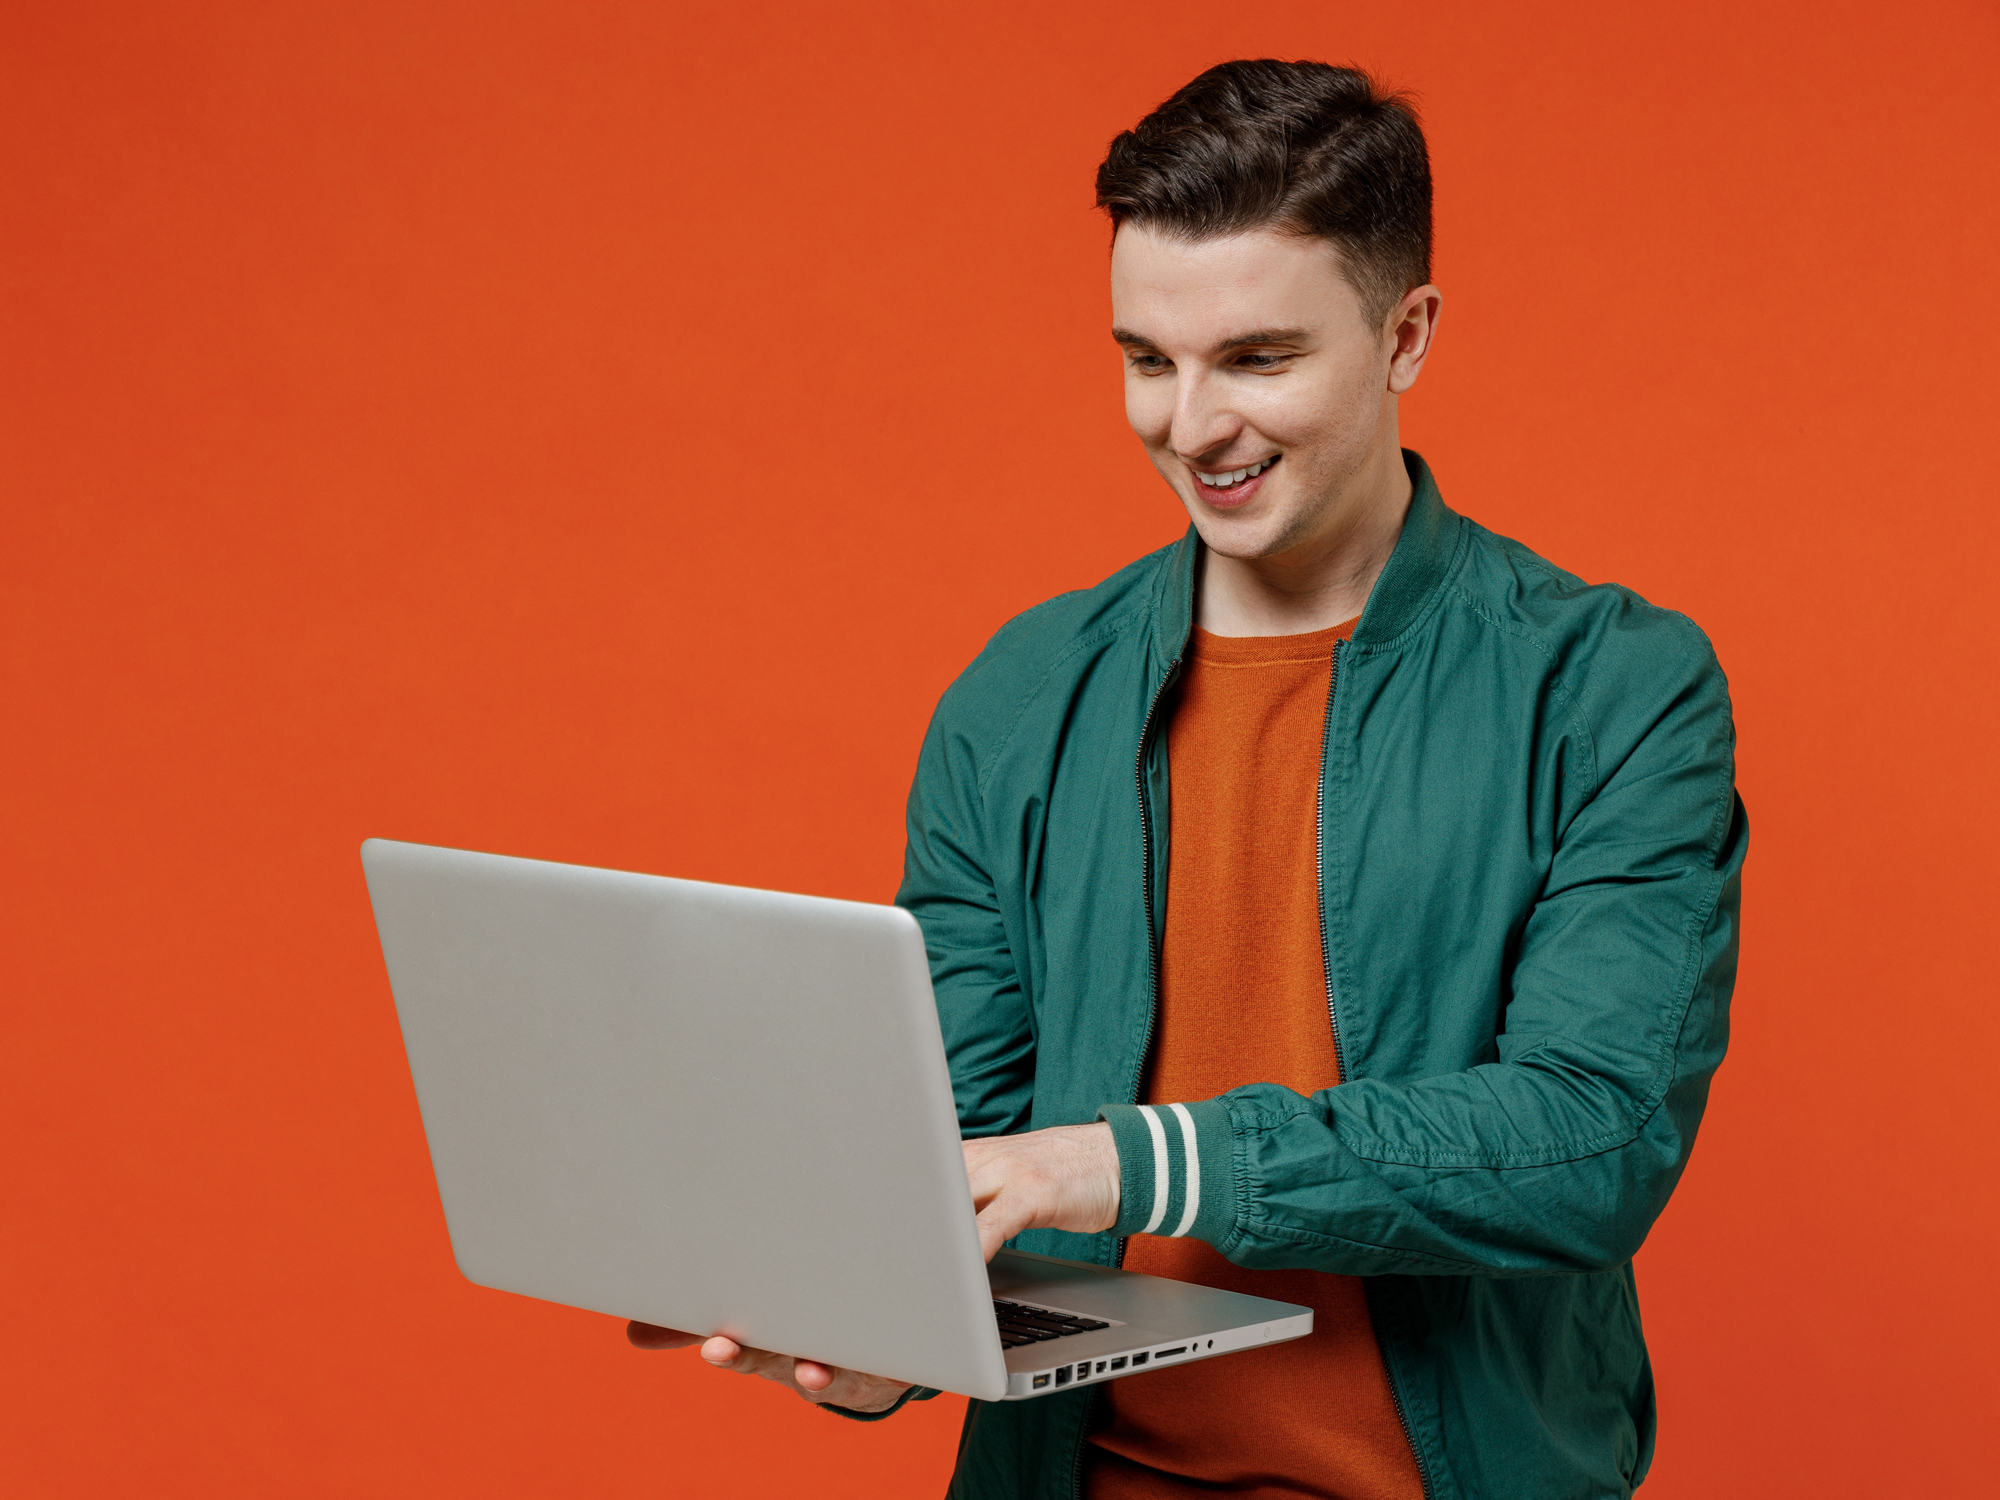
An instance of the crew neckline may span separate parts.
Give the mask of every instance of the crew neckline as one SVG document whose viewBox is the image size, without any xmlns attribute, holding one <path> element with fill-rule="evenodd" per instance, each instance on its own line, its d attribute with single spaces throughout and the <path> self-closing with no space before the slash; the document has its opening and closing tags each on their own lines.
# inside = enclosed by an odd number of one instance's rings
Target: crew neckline
<svg viewBox="0 0 2000 1500">
<path fill-rule="evenodd" d="M 1359 616 L 1337 625 L 1308 633 L 1264 636 L 1221 636 L 1197 626 L 1191 632 L 1188 653 L 1193 659 L 1242 665 L 1255 663 L 1317 660 L 1329 657 L 1337 642 L 1351 638 Z"/>
</svg>

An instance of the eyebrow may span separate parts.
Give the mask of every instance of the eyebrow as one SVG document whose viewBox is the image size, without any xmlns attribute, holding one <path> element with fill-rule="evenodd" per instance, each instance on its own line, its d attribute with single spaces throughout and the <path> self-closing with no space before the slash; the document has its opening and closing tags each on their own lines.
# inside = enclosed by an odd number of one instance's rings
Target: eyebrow
<svg viewBox="0 0 2000 1500">
<path fill-rule="evenodd" d="M 1214 345 L 1209 352 L 1213 357 L 1235 349 L 1271 344 L 1295 343 L 1307 338 L 1308 329 L 1294 327 L 1255 330 L 1226 338 Z M 1122 346 L 1138 346 L 1150 349 L 1158 349 L 1153 341 L 1143 335 L 1114 326 L 1112 333 L 1113 341 Z"/>
</svg>

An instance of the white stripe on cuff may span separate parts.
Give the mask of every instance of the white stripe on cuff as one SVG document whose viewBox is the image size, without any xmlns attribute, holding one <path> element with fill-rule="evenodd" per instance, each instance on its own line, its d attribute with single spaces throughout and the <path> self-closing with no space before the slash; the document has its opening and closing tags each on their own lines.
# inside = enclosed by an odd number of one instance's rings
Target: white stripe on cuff
<svg viewBox="0 0 2000 1500">
<path fill-rule="evenodd" d="M 1154 1199 L 1151 1217 L 1141 1232 L 1151 1234 L 1158 1228 L 1165 1216 L 1170 1186 L 1169 1152 L 1163 1124 L 1151 1106 L 1140 1104 L 1139 1109 L 1149 1128 L 1154 1150 Z"/>
<path fill-rule="evenodd" d="M 1179 1119 L 1186 1154 L 1187 1172 L 1186 1202 L 1182 1218 L 1177 1228 L 1172 1232 L 1174 1237 L 1185 1236 L 1194 1224 L 1198 1212 L 1200 1191 L 1200 1177 L 1196 1130 L 1191 1114 L 1182 1103 L 1174 1103 L 1169 1106 Z"/>
</svg>

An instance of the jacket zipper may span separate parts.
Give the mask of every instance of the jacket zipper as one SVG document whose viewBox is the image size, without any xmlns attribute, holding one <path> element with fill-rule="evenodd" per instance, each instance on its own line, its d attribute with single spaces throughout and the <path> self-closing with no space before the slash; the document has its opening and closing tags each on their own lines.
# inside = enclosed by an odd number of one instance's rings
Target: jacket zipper
<svg viewBox="0 0 2000 1500">
<path fill-rule="evenodd" d="M 1143 1075 L 1144 1062 L 1156 1024 L 1159 988 L 1157 927 L 1152 906 L 1153 864 L 1149 800 L 1146 789 L 1145 760 L 1160 702 L 1177 675 L 1182 657 L 1172 658 L 1150 702 L 1144 719 L 1135 759 L 1135 782 L 1139 807 L 1142 856 L 1142 898 L 1146 916 L 1148 944 L 1148 1012 L 1146 1029 L 1139 1055 L 1141 1068 L 1132 1083 L 1129 1102 L 1136 1103 Z M 1082 1500 L 1082 1482 L 1088 1431 L 1080 1431 L 1073 1460 L 1072 1493 L 1076 1500 Z M 1114 1248 L 1113 1266 L 1122 1265 L 1125 1241 L 1121 1239 Z"/>
<path fill-rule="evenodd" d="M 1336 641 L 1331 656 L 1329 690 L 1323 727 L 1322 758 L 1316 785 L 1315 818 L 1315 881 L 1324 978 L 1337 1075 L 1344 1082 L 1346 1075 L 1330 957 L 1330 940 L 1326 912 L 1326 896 L 1324 883 L 1326 762 L 1333 734 L 1334 711 L 1339 679 L 1340 642 Z"/>
<path fill-rule="evenodd" d="M 1146 787 L 1145 764 L 1147 750 L 1161 701 L 1177 674 L 1182 659 L 1177 655 L 1169 664 L 1148 705 L 1135 758 L 1135 781 L 1139 805 L 1142 854 L 1142 893 L 1145 912 L 1148 944 L 1148 1012 L 1146 1029 L 1139 1055 L 1141 1066 L 1132 1083 L 1130 1103 L 1136 1103 L 1143 1075 L 1144 1060 L 1156 1025 L 1159 987 L 1159 937 L 1152 903 L 1153 861 L 1150 820 L 1150 805 Z"/>
<path fill-rule="evenodd" d="M 1413 1429 L 1404 1407 L 1403 1399 L 1396 1380 L 1391 1373 L 1387 1382 L 1390 1390 L 1393 1405 L 1418 1473 L 1421 1493 L 1425 1500 L 1430 1500 L 1433 1492 L 1427 1468 L 1420 1450 L 1416 1443 Z M 1079 1459 L 1079 1493 L 1080 1489 L 1080 1463 Z"/>
<path fill-rule="evenodd" d="M 1338 1077 L 1344 1082 L 1348 1074 L 1343 1055 L 1331 961 L 1324 878 L 1326 761 L 1333 735 L 1335 699 L 1338 690 L 1341 643 L 1336 641 L 1331 657 L 1329 690 L 1323 731 L 1322 760 L 1316 791 L 1315 834 L 1315 875 L 1323 969 L 1329 1018 Z M 1426 1500 L 1432 1495 L 1431 1483 L 1396 1380 L 1387 1369 L 1387 1355 L 1383 1355 L 1393 1406 L 1419 1474 L 1421 1491 Z M 1079 1496 L 1080 1500 L 1080 1459 L 1079 1455 Z"/>
<path fill-rule="evenodd" d="M 1143 1076 L 1144 1063 L 1156 1025 L 1159 987 L 1158 962 L 1159 943 L 1152 903 L 1153 861 L 1150 821 L 1150 804 L 1146 789 L 1145 762 L 1147 750 L 1161 701 L 1177 675 L 1182 658 L 1176 655 L 1169 663 L 1151 699 L 1144 719 L 1135 760 L 1135 780 L 1140 818 L 1142 858 L 1142 897 L 1146 918 L 1148 946 L 1148 1011 L 1145 1031 L 1139 1053 L 1140 1066 L 1131 1083 L 1129 1103 L 1137 1103 Z M 1122 1265 L 1125 1242 L 1121 1238 L 1114 1250 L 1113 1266 Z"/>
</svg>

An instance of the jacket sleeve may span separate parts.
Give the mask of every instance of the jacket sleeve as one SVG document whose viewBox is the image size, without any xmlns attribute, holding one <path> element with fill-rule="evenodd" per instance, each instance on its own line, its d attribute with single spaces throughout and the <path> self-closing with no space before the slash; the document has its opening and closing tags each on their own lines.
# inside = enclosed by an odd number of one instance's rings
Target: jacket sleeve
<svg viewBox="0 0 2000 1500">
<path fill-rule="evenodd" d="M 1359 1079 L 1306 1097 L 1267 1083 L 1180 1105 L 1105 1107 L 1119 1147 L 1123 1207 L 1116 1233 L 1192 1234 L 1242 1265 L 1307 1267 L 1347 1274 L 1434 1273 L 1509 1276 L 1597 1270 L 1624 1264 L 1640 1245 L 1682 1172 L 1727 1035 L 1727 1012 L 1736 966 L 1740 881 L 1748 830 L 1733 784 L 1733 734 L 1725 680 L 1703 641 L 1702 658 L 1655 677 L 1651 694 L 1626 699 L 1625 729 L 1599 736 L 1596 787 L 1562 832 L 1542 894 L 1525 922 L 1495 1062 L 1411 1083 Z"/>
<path fill-rule="evenodd" d="M 1032 1105 L 1036 1040 L 1031 1009 L 1020 980 L 1004 914 L 982 849 L 983 813 L 974 747 L 969 736 L 954 725 L 952 696 L 948 693 L 927 732 L 908 805 L 905 875 L 896 901 L 919 919 L 924 935 L 962 1135 L 972 1137 L 1011 1133 L 1025 1128 Z"/>
</svg>

